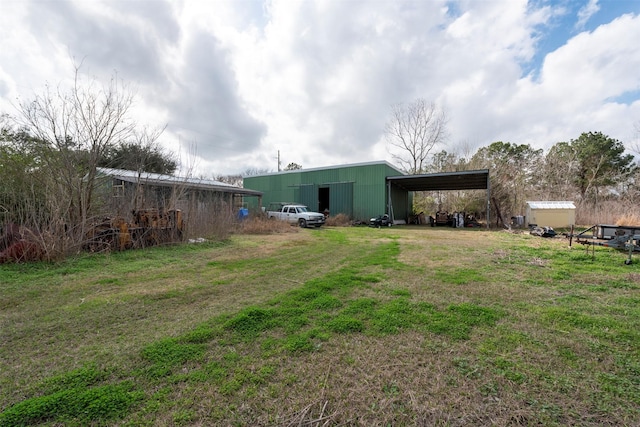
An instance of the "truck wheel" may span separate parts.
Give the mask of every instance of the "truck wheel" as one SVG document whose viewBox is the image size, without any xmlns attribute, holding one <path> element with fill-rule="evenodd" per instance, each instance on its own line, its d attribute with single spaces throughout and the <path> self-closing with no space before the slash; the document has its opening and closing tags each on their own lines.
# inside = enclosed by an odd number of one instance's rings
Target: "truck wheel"
<svg viewBox="0 0 640 427">
<path fill-rule="evenodd" d="M 305 219 L 301 218 L 300 220 L 299 218 L 299 226 L 302 228 L 306 228 L 307 224 Z"/>
</svg>

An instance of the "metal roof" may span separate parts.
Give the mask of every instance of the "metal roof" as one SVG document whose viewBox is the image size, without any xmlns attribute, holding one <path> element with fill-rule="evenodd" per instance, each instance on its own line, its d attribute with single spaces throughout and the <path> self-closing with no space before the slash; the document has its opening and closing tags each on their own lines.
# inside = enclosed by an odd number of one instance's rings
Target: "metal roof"
<svg viewBox="0 0 640 427">
<path fill-rule="evenodd" d="M 532 209 L 576 209 L 575 205 L 573 201 L 527 201 L 526 204 Z"/>
<path fill-rule="evenodd" d="M 386 161 L 382 160 L 383 161 L 377 161 L 357 163 L 336 165 L 326 166 L 324 167 L 306 168 L 290 170 L 266 173 L 247 176 L 245 176 L 249 178 L 267 176 L 281 175 L 297 173 L 304 173 L 309 172 L 330 170 L 334 169 L 351 168 L 367 166 L 378 165 L 385 165 L 393 169 L 398 173 L 402 173 L 397 167 Z"/>
<path fill-rule="evenodd" d="M 255 196 L 262 196 L 263 192 L 238 187 L 225 183 L 219 181 L 197 178 L 180 177 L 160 174 L 119 169 L 105 168 L 100 167 L 96 168 L 98 175 L 106 175 L 127 182 L 169 187 L 181 185 L 191 188 L 213 191 Z"/>
<path fill-rule="evenodd" d="M 455 172 L 448 172 L 417 175 L 409 175 L 386 177 L 387 181 L 399 187 L 408 191 L 468 190 L 477 189 L 489 189 L 489 169 L 482 170 L 478 170 Z"/>
</svg>

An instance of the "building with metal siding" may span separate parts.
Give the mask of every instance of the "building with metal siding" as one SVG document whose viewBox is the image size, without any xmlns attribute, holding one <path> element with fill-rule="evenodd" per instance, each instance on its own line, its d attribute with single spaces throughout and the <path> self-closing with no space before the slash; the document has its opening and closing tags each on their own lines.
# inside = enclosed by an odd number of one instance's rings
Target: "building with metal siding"
<svg viewBox="0 0 640 427">
<path fill-rule="evenodd" d="M 263 192 L 263 206 L 267 207 L 274 202 L 294 202 L 304 204 L 312 210 L 319 212 L 329 211 L 332 216 L 342 213 L 355 220 L 367 221 L 372 217 L 387 213 L 391 213 L 395 219 L 406 220 L 411 213 L 412 195 L 398 187 L 387 185 L 386 177 L 402 175 L 401 171 L 384 161 L 376 162 L 334 166 L 332 167 L 286 171 L 261 175 L 244 177 L 244 187 Z M 389 212 L 391 205 L 394 212 Z"/>
</svg>

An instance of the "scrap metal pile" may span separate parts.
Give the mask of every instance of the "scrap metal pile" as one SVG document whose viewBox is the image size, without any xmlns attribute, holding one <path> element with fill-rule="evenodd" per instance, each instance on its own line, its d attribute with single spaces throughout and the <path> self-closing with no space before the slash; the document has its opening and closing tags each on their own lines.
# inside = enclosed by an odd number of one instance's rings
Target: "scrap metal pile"
<svg viewBox="0 0 640 427">
<path fill-rule="evenodd" d="M 91 226 L 84 240 L 83 249 L 91 252 L 110 251 L 120 251 L 182 241 L 184 225 L 181 210 L 144 209 L 132 211 L 129 221 L 121 217 L 105 218 L 99 223 Z M 31 228 L 12 223 L 7 223 L 0 230 L 0 263 L 27 262 L 48 259 L 48 250 L 53 247 L 46 242 L 52 242 L 56 240 L 45 233 L 41 233 Z"/>
<path fill-rule="evenodd" d="M 45 253 L 41 242 L 42 240 L 40 234 L 29 228 L 13 223 L 9 223 L 4 225 L 0 231 L 0 264 L 4 263 L 34 261 L 45 258 Z"/>
<path fill-rule="evenodd" d="M 106 218 L 99 224 L 93 226 L 87 237 L 86 249 L 94 252 L 98 251 L 111 250 L 121 251 L 133 248 L 139 248 L 180 241 L 182 240 L 184 223 L 181 210 L 144 209 L 132 211 L 132 221 L 126 221 L 123 217 Z"/>
</svg>

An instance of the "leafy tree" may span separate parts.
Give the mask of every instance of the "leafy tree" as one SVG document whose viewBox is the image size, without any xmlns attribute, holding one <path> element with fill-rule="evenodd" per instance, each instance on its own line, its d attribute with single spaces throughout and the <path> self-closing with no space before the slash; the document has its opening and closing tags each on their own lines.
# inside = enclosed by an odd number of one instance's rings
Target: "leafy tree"
<svg viewBox="0 0 640 427">
<path fill-rule="evenodd" d="M 399 104 L 392 107 L 392 115 L 385 127 L 385 134 L 393 157 L 401 166 L 404 171 L 410 174 L 418 174 L 426 172 L 428 158 L 431 151 L 436 145 L 443 142 L 445 138 L 447 120 L 445 112 L 437 107 L 435 103 L 428 103 L 423 99 L 419 99 L 407 105 Z"/>
<path fill-rule="evenodd" d="M 176 172 L 178 164 L 173 155 L 165 151 L 155 140 L 144 142 L 139 141 L 133 142 L 123 142 L 113 147 L 109 147 L 104 155 L 98 162 L 98 166 L 113 168 L 170 175 Z"/>
<path fill-rule="evenodd" d="M 599 132 L 582 133 L 579 138 L 570 142 L 569 146 L 575 156 L 576 161 L 573 169 L 574 173 L 574 182 L 579 191 L 582 201 L 586 200 L 590 197 L 595 203 L 602 188 L 618 184 L 632 174 L 636 168 L 633 155 L 625 154 L 625 148 L 622 142 L 609 137 Z"/>
<path fill-rule="evenodd" d="M 498 215 L 496 217 L 502 216 L 505 223 L 509 215 L 523 212 L 527 191 L 533 185 L 534 172 L 539 166 L 542 159 L 543 149 L 534 150 L 528 143 L 519 145 L 508 142 L 495 142 L 478 150 L 471 160 L 476 164 L 481 165 L 490 170 L 490 178 L 491 192 L 493 203 L 492 207 Z"/>
<path fill-rule="evenodd" d="M 302 169 L 302 166 L 294 162 L 290 162 L 284 169 L 286 171 L 298 170 Z"/>
<path fill-rule="evenodd" d="M 433 154 L 431 163 L 428 170 L 432 172 L 451 172 L 460 170 L 460 163 L 464 161 L 464 159 L 460 159 L 455 153 L 450 153 L 445 150 Z"/>
<path fill-rule="evenodd" d="M 33 137 L 24 131 L 15 131 L 4 122 L 0 132 L 0 225 L 9 222 L 32 225 L 36 222 L 35 218 L 43 217 L 43 209 L 46 205 L 46 196 L 42 182 L 43 170 L 40 166 L 40 162 L 36 153 L 32 148 L 35 143 Z"/>
</svg>

